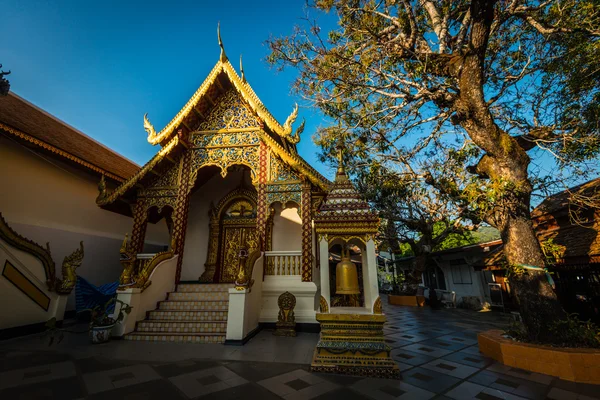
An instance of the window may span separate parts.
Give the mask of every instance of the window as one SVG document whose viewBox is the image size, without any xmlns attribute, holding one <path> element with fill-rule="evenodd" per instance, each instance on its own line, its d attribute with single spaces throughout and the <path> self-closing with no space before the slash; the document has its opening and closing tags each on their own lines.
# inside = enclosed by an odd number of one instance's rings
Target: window
<svg viewBox="0 0 600 400">
<path fill-rule="evenodd" d="M 451 266 L 452 271 L 452 275 L 454 284 L 472 284 L 472 280 L 471 276 L 470 267 L 468 266 L 461 265 L 459 266 Z"/>
</svg>

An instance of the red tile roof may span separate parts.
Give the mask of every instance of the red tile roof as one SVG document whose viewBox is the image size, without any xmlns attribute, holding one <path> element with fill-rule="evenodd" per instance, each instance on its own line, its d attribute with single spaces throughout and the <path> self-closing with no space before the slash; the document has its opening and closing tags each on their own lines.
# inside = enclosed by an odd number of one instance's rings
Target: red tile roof
<svg viewBox="0 0 600 400">
<path fill-rule="evenodd" d="M 0 133 L 4 133 L 28 142 L 57 154 L 74 162 L 78 165 L 106 175 L 114 179 L 121 181 L 135 174 L 139 169 L 138 165 L 86 135 L 49 114 L 15 94 L 11 92 L 6 96 L 0 96 Z"/>
</svg>

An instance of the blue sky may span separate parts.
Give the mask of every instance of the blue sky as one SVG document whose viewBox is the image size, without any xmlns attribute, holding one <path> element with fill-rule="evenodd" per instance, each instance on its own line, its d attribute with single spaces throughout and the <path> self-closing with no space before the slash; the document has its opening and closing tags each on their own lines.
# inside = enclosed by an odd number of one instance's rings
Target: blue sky
<svg viewBox="0 0 600 400">
<path fill-rule="evenodd" d="M 290 89 L 295 72 L 291 70 L 280 73 L 269 67 L 264 60 L 269 50 L 263 43 L 270 37 L 289 34 L 304 14 L 304 0 L 268 1 L 172 1 L 166 2 L 140 1 L 73 1 L 3 0 L 0 30 L 0 62 L 5 70 L 13 70 L 9 77 L 12 91 L 140 165 L 146 163 L 158 149 L 148 144 L 143 126 L 143 116 L 146 111 L 157 130 L 167 124 L 200 85 L 219 58 L 216 28 L 219 20 L 226 52 L 233 65 L 239 70 L 239 55 L 243 54 L 244 68 L 247 79 L 268 109 L 282 124 L 296 102 L 307 106 L 305 101 L 292 95 Z M 317 127 L 327 123 L 310 108 L 301 108 L 299 120 L 306 117 L 307 123 L 298 152 L 322 173 L 331 178 L 335 172 L 316 160 L 317 149 L 310 139 Z"/>
</svg>

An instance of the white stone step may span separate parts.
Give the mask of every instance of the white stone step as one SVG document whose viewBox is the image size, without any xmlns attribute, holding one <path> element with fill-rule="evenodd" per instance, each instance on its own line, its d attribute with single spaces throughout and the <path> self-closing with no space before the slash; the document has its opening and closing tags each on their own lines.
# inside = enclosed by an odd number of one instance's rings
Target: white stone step
<svg viewBox="0 0 600 400">
<path fill-rule="evenodd" d="M 159 320 L 166 321 L 164 320 L 177 321 L 218 321 L 227 321 L 228 311 L 188 311 L 166 310 L 153 310 L 148 313 L 148 320 Z"/>
<path fill-rule="evenodd" d="M 233 288 L 233 284 L 228 283 L 220 284 L 184 284 L 186 283 L 177 285 L 176 292 L 228 292 L 229 288 Z"/>
<path fill-rule="evenodd" d="M 228 311 L 228 301 L 170 301 L 163 301 L 159 302 L 159 310 L 178 310 L 201 311 Z"/>
<path fill-rule="evenodd" d="M 224 343 L 226 335 L 218 333 L 189 334 L 185 333 L 165 333 L 143 332 L 134 332 L 124 336 L 125 340 L 159 341 L 174 342 L 201 343 Z"/>
<path fill-rule="evenodd" d="M 172 292 L 168 294 L 167 300 L 180 301 L 228 301 L 229 297 L 229 293 L 225 291 L 226 292 Z"/>
<path fill-rule="evenodd" d="M 200 322 L 195 321 L 185 322 L 181 322 L 166 320 L 152 320 L 150 321 L 141 321 L 137 323 L 136 333 L 147 332 L 160 332 L 164 334 L 169 333 L 187 333 L 191 334 L 206 333 L 217 333 L 226 334 L 227 321 L 222 321 Z"/>
</svg>

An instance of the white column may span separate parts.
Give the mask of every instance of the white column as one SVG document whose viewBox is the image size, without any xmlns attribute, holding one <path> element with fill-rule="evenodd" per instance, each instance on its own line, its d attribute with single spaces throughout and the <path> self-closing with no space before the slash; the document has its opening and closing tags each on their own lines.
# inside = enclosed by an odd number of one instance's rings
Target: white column
<svg viewBox="0 0 600 400">
<path fill-rule="evenodd" d="M 141 295 L 141 289 L 137 288 L 128 288 L 128 289 L 117 290 L 117 299 L 132 307 L 130 314 L 125 314 L 123 320 L 115 325 L 112 332 L 112 336 L 120 337 L 135 330 L 136 322 L 145 318 L 146 314 L 146 310 L 143 310 L 140 305 Z M 119 315 L 121 304 L 117 303 L 113 314 L 115 318 Z"/>
<path fill-rule="evenodd" d="M 319 241 L 320 267 L 320 276 L 321 292 L 321 296 L 325 298 L 330 308 L 331 307 L 329 275 L 329 245 L 328 240 L 325 236 Z"/>
<path fill-rule="evenodd" d="M 377 268 L 375 246 L 373 239 L 369 239 L 366 244 L 365 253 L 362 258 L 363 260 L 363 281 L 364 289 L 365 307 L 371 311 L 373 307 L 373 304 L 379 295 L 377 279 Z"/>
<path fill-rule="evenodd" d="M 234 288 L 230 288 L 229 291 L 228 318 L 227 322 L 226 339 L 229 340 L 242 340 L 244 337 L 244 322 L 246 310 L 246 296 L 249 289 L 237 290 Z"/>
</svg>

